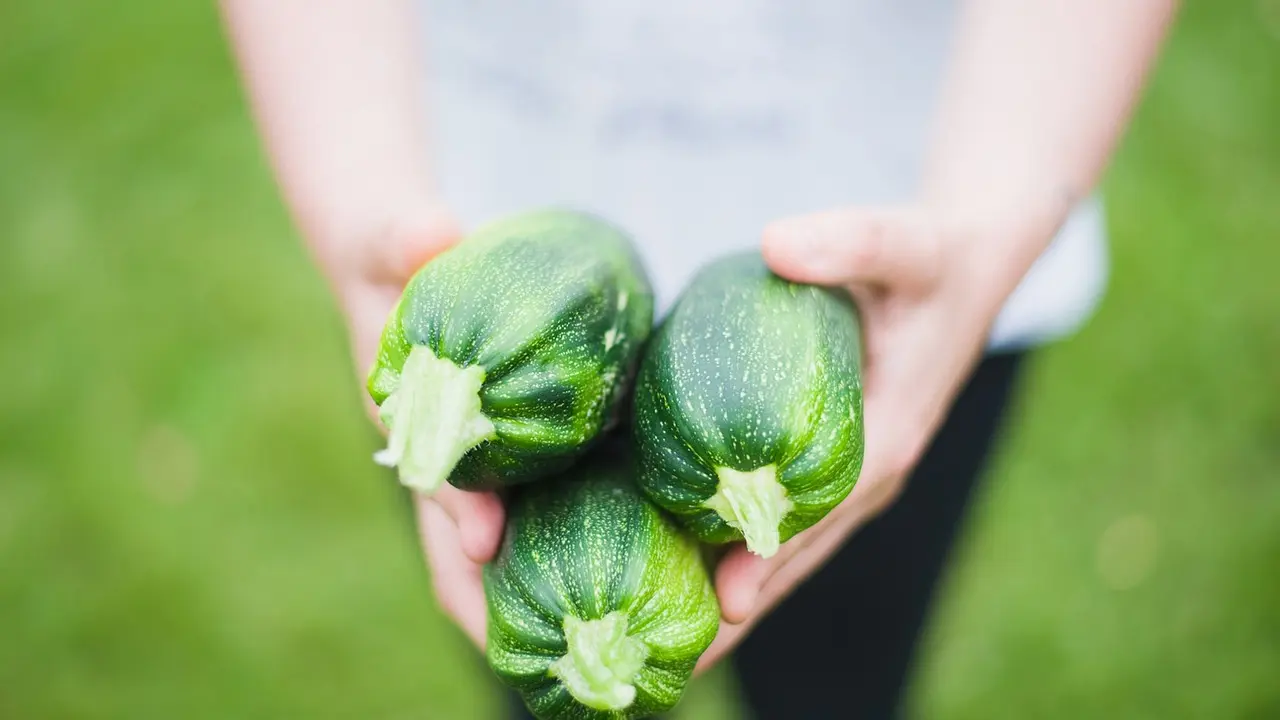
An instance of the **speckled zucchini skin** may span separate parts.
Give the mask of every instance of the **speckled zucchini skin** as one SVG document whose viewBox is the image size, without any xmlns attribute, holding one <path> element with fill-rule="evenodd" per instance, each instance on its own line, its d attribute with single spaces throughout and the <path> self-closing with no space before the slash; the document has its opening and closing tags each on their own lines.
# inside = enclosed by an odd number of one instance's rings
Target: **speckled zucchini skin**
<svg viewBox="0 0 1280 720">
<path fill-rule="evenodd" d="M 488 605 L 488 662 L 499 678 L 521 694 L 532 712 L 543 720 L 647 717 L 676 705 L 697 661 L 715 637 L 719 622 L 719 608 L 696 542 L 641 495 L 634 482 L 634 460 L 626 438 L 614 438 L 596 450 L 564 476 L 518 489 L 511 503 L 504 544 L 494 562 L 485 568 L 484 580 Z M 622 711 L 593 710 L 578 702 L 551 673 L 550 666 L 567 652 L 563 618 L 568 614 L 580 620 L 597 620 L 617 610 L 627 617 L 629 635 L 645 643 L 649 654 L 634 681 L 635 701 Z"/>
<path fill-rule="evenodd" d="M 636 385 L 634 414 L 639 447 L 640 485 L 653 501 L 677 515 L 692 532 L 705 542 L 722 543 L 743 539 L 741 533 L 704 505 L 717 489 L 717 466 L 747 472 L 771 464 L 794 506 L 779 527 L 782 542 L 818 521 L 849 494 L 860 471 L 864 442 L 860 364 L 860 327 L 855 307 L 844 292 L 788 282 L 769 272 L 758 253 L 729 256 L 704 268 L 686 289 L 646 350 Z"/>
<path fill-rule="evenodd" d="M 627 390 L 638 354 L 652 327 L 653 300 L 649 281 L 627 235 L 594 216 L 553 209 L 522 214 L 487 224 L 421 269 L 407 286 L 384 331 L 377 361 L 369 376 L 369 392 L 380 406 L 386 399 L 413 345 L 426 345 L 437 356 L 464 368 L 478 364 L 485 370 L 480 395 L 482 413 L 493 423 L 497 436 L 467 452 L 448 477 L 450 483 L 462 489 L 488 489 L 530 481 L 565 469 L 612 420 L 619 401 Z"/>
</svg>

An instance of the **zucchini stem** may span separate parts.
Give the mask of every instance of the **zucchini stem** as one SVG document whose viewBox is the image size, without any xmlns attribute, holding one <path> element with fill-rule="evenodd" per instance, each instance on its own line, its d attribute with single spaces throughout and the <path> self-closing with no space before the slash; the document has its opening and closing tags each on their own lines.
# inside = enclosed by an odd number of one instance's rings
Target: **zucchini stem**
<svg viewBox="0 0 1280 720">
<path fill-rule="evenodd" d="M 634 702 L 636 691 L 633 683 L 649 654 L 649 648 L 642 640 L 627 636 L 628 617 L 620 611 L 614 611 L 597 620 L 582 620 L 570 615 L 564 616 L 564 631 L 569 652 L 550 666 L 549 673 L 560 680 L 573 697 L 588 708 L 604 711 L 617 711 L 627 708 Z"/>
<path fill-rule="evenodd" d="M 764 558 L 772 557 L 780 547 L 780 524 L 793 507 L 784 487 L 778 482 L 776 468 L 773 464 L 750 471 L 742 471 L 726 467 L 715 468 L 719 481 L 716 493 L 705 502 L 704 506 L 716 512 L 727 524 L 741 532 L 750 551 Z"/>
<path fill-rule="evenodd" d="M 485 376 L 484 368 L 479 366 L 459 367 L 449 360 L 438 358 L 426 346 L 414 346 L 408 356 L 390 394 L 380 407 L 379 416 L 390 432 L 387 447 L 373 455 L 377 464 L 398 468 L 401 484 L 425 494 L 431 494 L 445 481 L 456 465 L 468 451 L 495 435 L 494 424 L 482 413 L 479 393 Z"/>
</svg>

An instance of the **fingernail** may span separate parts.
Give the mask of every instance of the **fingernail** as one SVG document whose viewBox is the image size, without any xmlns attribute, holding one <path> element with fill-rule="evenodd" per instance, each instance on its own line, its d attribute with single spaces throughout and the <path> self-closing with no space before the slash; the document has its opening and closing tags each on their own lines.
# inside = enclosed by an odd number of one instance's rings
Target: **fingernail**
<svg viewBox="0 0 1280 720">
<path fill-rule="evenodd" d="M 734 618 L 726 618 L 727 621 L 733 624 L 739 624 L 745 621 L 749 618 L 754 610 L 759 594 L 759 588 L 753 588 L 743 593 L 740 602 L 741 607 L 738 608 Z"/>
<path fill-rule="evenodd" d="M 482 563 L 486 560 L 483 547 L 484 543 L 484 539 L 473 524 L 468 524 L 459 529 L 463 536 L 462 541 L 464 552 L 470 560 L 476 563 Z"/>
<path fill-rule="evenodd" d="M 731 602 L 726 604 L 723 614 L 725 621 L 734 624 L 740 624 L 750 617 L 756 606 L 762 588 L 756 577 L 757 573 L 753 573 L 750 582 L 745 582 L 740 586 Z"/>
</svg>

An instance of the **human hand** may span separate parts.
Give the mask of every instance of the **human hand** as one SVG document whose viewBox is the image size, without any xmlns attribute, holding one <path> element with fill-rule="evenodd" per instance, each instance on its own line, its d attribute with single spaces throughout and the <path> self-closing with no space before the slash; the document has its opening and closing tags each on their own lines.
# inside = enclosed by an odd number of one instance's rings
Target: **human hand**
<svg viewBox="0 0 1280 720">
<path fill-rule="evenodd" d="M 373 365 L 386 320 L 411 276 L 425 263 L 458 240 L 461 232 L 449 214 L 441 208 L 428 206 L 393 225 L 352 241 L 313 244 L 346 316 L 357 368 L 363 388 L 363 374 Z M 464 492 L 446 484 L 429 497 L 415 493 L 414 499 L 422 546 L 430 567 L 434 591 L 439 605 L 481 649 L 485 646 L 486 607 L 480 571 L 496 552 L 501 536 L 505 513 L 495 493 Z M 366 407 L 377 424 L 377 406 L 365 395 Z"/>
<path fill-rule="evenodd" d="M 848 498 L 821 522 L 782 545 L 777 555 L 765 560 L 737 545 L 729 550 L 716 569 L 715 582 L 723 617 L 718 637 L 699 663 L 700 671 L 720 660 L 792 589 L 817 570 L 853 531 L 892 503 L 981 354 L 989 329 L 1004 301 L 1053 235 L 1053 218 L 1030 218 L 1002 223 L 975 219 L 923 205 L 892 208 L 850 208 L 785 219 L 772 224 L 764 231 L 763 254 L 773 271 L 793 281 L 846 287 L 856 299 L 861 316 L 865 350 L 863 376 L 866 447 L 860 478 Z"/>
</svg>

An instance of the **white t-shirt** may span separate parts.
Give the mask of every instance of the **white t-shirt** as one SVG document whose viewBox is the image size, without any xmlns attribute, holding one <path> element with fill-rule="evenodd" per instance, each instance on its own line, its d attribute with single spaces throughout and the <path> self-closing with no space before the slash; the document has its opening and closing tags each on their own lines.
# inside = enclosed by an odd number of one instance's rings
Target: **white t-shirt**
<svg viewBox="0 0 1280 720">
<path fill-rule="evenodd" d="M 763 226 L 782 217 L 854 204 L 909 202 L 915 192 L 955 17 L 954 0 L 538 0 L 428 0 L 424 5 L 427 80 L 435 169 L 445 198 L 468 225 L 535 206 L 558 205 L 599 213 L 633 234 L 652 277 L 660 310 L 667 307 L 701 265 L 726 253 L 758 247 Z M 1105 285 L 1106 251 L 1101 206 L 1092 198 L 1078 208 L 1002 310 L 991 337 L 992 349 L 1024 346 L 1067 335 L 1089 317 Z"/>
</svg>

